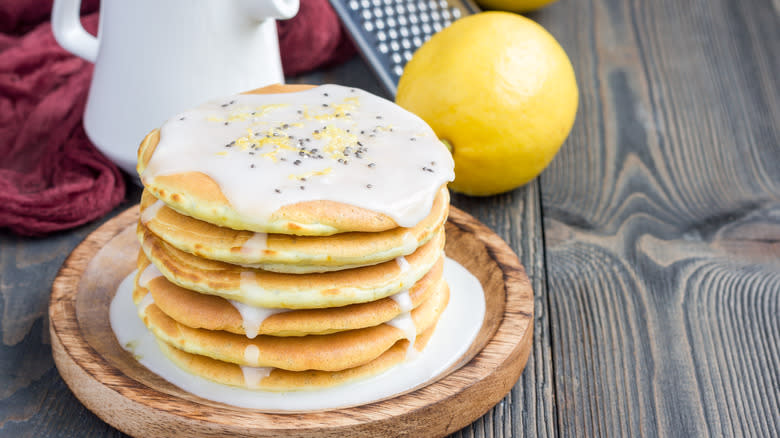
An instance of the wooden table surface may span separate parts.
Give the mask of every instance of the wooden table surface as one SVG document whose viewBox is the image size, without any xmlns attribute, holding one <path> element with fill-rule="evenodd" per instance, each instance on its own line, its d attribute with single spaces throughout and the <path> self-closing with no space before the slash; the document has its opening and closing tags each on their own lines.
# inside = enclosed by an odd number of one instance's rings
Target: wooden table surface
<svg viewBox="0 0 780 438">
<path fill-rule="evenodd" d="M 775 0 L 563 0 L 531 16 L 556 36 L 571 58 L 580 88 L 580 105 L 574 130 L 551 165 L 537 180 L 508 194 L 486 198 L 453 197 L 453 204 L 478 217 L 507 241 L 524 263 L 536 293 L 533 351 L 523 375 L 506 399 L 456 436 L 780 436 L 780 91 L 780 4 Z M 0 437 L 84 436 L 122 436 L 84 408 L 63 383 L 52 362 L 46 318 L 51 283 L 65 257 L 99 222 L 37 240 L 0 232 Z M 380 93 L 379 86 L 359 58 L 342 65 L 292 81 L 344 83 Z M 115 214 L 138 201 L 140 191 L 133 186 Z"/>
</svg>

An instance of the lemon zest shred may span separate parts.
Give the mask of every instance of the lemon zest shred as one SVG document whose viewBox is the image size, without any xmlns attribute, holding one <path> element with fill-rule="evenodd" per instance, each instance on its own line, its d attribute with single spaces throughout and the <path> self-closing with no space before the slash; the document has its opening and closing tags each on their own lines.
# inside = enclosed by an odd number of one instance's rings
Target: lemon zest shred
<svg viewBox="0 0 780 438">
<path fill-rule="evenodd" d="M 324 169 L 316 171 L 310 171 L 305 173 L 299 174 L 291 174 L 287 177 L 292 180 L 299 180 L 302 178 L 309 178 L 313 176 L 319 176 L 326 175 L 332 172 L 333 169 L 330 167 Z"/>
</svg>

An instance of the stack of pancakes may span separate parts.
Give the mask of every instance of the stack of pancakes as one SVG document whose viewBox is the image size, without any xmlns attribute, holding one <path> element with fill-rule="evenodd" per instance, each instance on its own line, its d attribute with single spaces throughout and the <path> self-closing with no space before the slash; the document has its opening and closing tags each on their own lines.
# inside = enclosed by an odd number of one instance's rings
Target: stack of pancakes
<svg viewBox="0 0 780 438">
<path fill-rule="evenodd" d="M 143 178 L 144 172 L 160 141 L 160 130 L 155 130 L 145 138 L 139 150 L 138 170 L 145 185 L 137 234 L 141 243 L 133 299 L 146 326 L 155 335 L 165 355 L 183 369 L 216 382 L 253 389 L 280 391 L 322 388 L 378 374 L 422 351 L 449 299 L 449 289 L 443 277 L 444 224 L 449 209 L 449 194 L 442 185 L 427 216 L 412 227 L 400 227 L 386 215 L 340 202 L 318 200 L 287 205 L 259 222 L 249 222 L 239 215 L 211 177 L 197 171 Z M 274 87 L 259 92 L 280 92 Z"/>
</svg>

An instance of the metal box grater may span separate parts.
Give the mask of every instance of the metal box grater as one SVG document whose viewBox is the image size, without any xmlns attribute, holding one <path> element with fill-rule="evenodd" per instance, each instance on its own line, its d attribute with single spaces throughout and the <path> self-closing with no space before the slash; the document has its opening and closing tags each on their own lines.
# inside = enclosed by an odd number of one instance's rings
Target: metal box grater
<svg viewBox="0 0 780 438">
<path fill-rule="evenodd" d="M 329 0 L 365 59 L 374 71 L 383 86 L 391 96 L 396 96 L 397 84 L 405 65 L 411 59 L 413 52 L 434 34 L 461 17 L 480 12 L 479 8 L 470 0 Z"/>
</svg>

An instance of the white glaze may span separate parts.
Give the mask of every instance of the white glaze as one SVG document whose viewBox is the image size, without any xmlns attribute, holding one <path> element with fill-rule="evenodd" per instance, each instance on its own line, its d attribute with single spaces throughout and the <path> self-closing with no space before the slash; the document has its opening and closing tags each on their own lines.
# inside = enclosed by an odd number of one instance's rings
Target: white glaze
<svg viewBox="0 0 780 438">
<path fill-rule="evenodd" d="M 413 305 L 408 288 L 401 291 L 389 297 L 394 300 L 398 305 L 402 313 L 405 312 L 409 312 L 413 309 Z"/>
<path fill-rule="evenodd" d="M 237 388 L 219 384 L 191 374 L 172 363 L 161 352 L 154 337 L 146 328 L 139 318 L 127 316 L 135 313 L 132 297 L 132 274 L 121 283 L 110 309 L 111 325 L 121 346 L 133 352 L 141 364 L 173 384 L 200 397 L 240 407 L 270 411 L 293 411 L 331 409 L 364 404 L 389 397 L 426 384 L 444 371 L 467 350 L 482 325 L 485 309 L 484 293 L 478 280 L 464 268 L 450 259 L 445 259 L 444 275 L 450 287 L 451 296 L 449 304 L 442 314 L 436 328 L 427 345 L 416 360 L 399 364 L 381 375 L 335 387 L 314 391 L 302 391 L 282 393 Z"/>
<path fill-rule="evenodd" d="M 454 163 L 450 153 L 423 120 L 389 101 L 361 90 L 335 85 L 325 85 L 295 93 L 236 95 L 213 101 L 174 117 L 161 126 L 160 141 L 141 178 L 145 185 L 151 184 L 156 176 L 192 171 L 205 173 L 215 180 L 233 208 L 243 216 L 266 219 L 282 206 L 304 201 L 327 200 L 345 203 L 388 215 L 402 227 L 411 227 L 428 215 L 435 197 L 442 185 L 454 179 Z M 357 159 L 356 150 L 366 148 Z"/>
<path fill-rule="evenodd" d="M 254 235 L 243 244 L 241 248 L 241 252 L 245 254 L 257 254 L 267 248 L 267 233 L 254 233 Z"/>
<path fill-rule="evenodd" d="M 147 288 L 151 280 L 158 277 L 162 277 L 163 275 L 159 270 L 153 263 L 149 263 L 145 269 L 141 273 L 139 277 L 138 284 L 142 287 Z"/>
<path fill-rule="evenodd" d="M 142 224 L 146 224 L 152 220 L 156 216 L 159 211 L 165 204 L 160 200 L 158 200 L 150 206 L 145 209 L 141 214 L 140 219 Z"/>
<path fill-rule="evenodd" d="M 244 355 L 244 359 L 246 363 L 250 364 L 254 364 L 256 365 L 259 361 L 259 349 L 257 346 L 250 344 L 245 348 Z"/>
<path fill-rule="evenodd" d="M 265 319 L 272 315 L 288 311 L 288 309 L 274 308 L 267 308 L 251 306 L 234 300 L 227 300 L 240 312 L 243 321 L 242 326 L 248 339 L 253 339 L 258 335 L 259 329 Z"/>
<path fill-rule="evenodd" d="M 409 232 L 405 232 L 403 236 L 403 240 L 402 247 L 405 248 L 417 248 L 419 244 L 418 241 L 413 234 Z"/>
<path fill-rule="evenodd" d="M 405 257 L 401 256 L 402 257 L 397 257 L 395 260 L 401 270 L 401 272 L 406 272 L 409 268 L 409 264 Z"/>
<path fill-rule="evenodd" d="M 409 311 L 402 313 L 386 323 L 386 324 L 396 327 L 404 332 L 404 336 L 409 342 L 406 355 L 406 360 L 411 360 L 417 357 L 416 350 L 414 346 L 417 334 L 417 329 Z"/>
<path fill-rule="evenodd" d="M 143 314 L 147 307 L 155 302 L 151 293 L 147 293 L 142 299 L 140 303 L 138 305 L 138 312 L 139 314 Z"/>
<path fill-rule="evenodd" d="M 240 366 L 243 374 L 245 385 L 251 388 L 257 388 L 259 383 L 263 378 L 268 376 L 273 369 L 269 367 L 258 367 Z"/>
<path fill-rule="evenodd" d="M 240 278 L 239 287 L 240 291 L 245 292 L 253 289 L 258 287 L 255 273 L 249 270 L 241 270 L 240 274 Z"/>
</svg>

